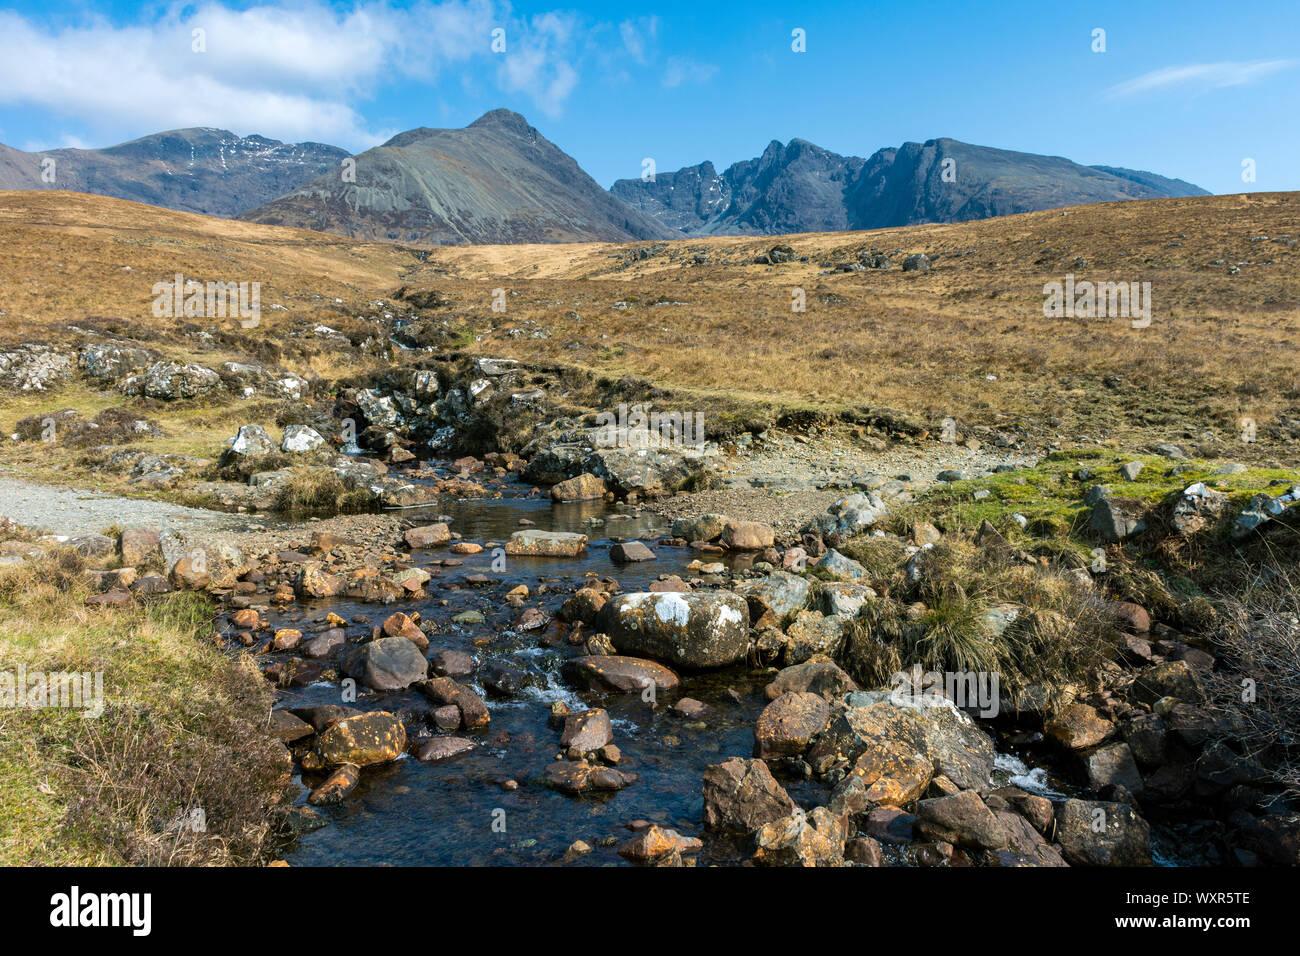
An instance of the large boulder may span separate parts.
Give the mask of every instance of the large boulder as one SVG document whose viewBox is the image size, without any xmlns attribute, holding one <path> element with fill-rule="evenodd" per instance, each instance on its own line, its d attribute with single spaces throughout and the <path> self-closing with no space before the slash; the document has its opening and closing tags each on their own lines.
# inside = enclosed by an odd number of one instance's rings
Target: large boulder
<svg viewBox="0 0 1300 956">
<path fill-rule="evenodd" d="M 281 451 L 287 453 L 308 453 L 324 447 L 326 443 L 324 438 L 312 427 L 305 425 L 287 425 L 284 430 L 280 447 Z"/>
<path fill-rule="evenodd" d="M 396 760 L 405 750 L 406 736 L 402 721 L 388 712 L 372 712 L 355 716 L 350 716 L 331 725 L 318 735 L 318 751 L 323 761 L 330 766 L 349 764 L 363 766 Z"/>
<path fill-rule="evenodd" d="M 142 370 L 160 359 L 160 355 L 152 350 L 113 343 L 95 343 L 86 346 L 79 354 L 78 363 L 91 378 L 109 382 L 116 382 Z"/>
<path fill-rule="evenodd" d="M 789 692 L 780 696 L 767 705 L 758 718 L 755 728 L 755 756 L 765 759 L 802 755 L 813 737 L 825 728 L 830 718 L 830 708 L 826 700 L 816 694 L 804 692 Z"/>
<path fill-rule="evenodd" d="M 724 546 L 733 551 L 761 551 L 774 545 L 774 533 L 772 528 L 759 522 L 745 521 L 729 521 L 724 527 L 721 539 Z"/>
<path fill-rule="evenodd" d="M 572 532 L 553 532 L 528 529 L 514 532 L 505 547 L 506 554 L 512 556 L 549 557 L 575 557 L 585 549 L 588 540 L 586 535 Z"/>
<path fill-rule="evenodd" d="M 1002 825 L 976 792 L 969 790 L 920 801 L 917 806 L 917 827 L 924 836 L 956 845 L 977 849 L 999 849 L 1007 845 L 1007 835 Z"/>
<path fill-rule="evenodd" d="M 369 687 L 382 691 L 403 689 L 425 679 L 428 673 L 428 662 L 415 643 L 404 637 L 384 637 L 350 649 L 344 653 L 342 663 L 344 672 Z"/>
<path fill-rule="evenodd" d="M 698 516 L 678 518 L 674 520 L 671 530 L 672 536 L 684 539 L 689 542 L 698 541 L 713 541 L 722 535 L 724 529 L 731 520 L 724 515 L 711 513 L 707 513 Z"/>
<path fill-rule="evenodd" d="M 779 619 L 802 610 L 807 602 L 811 585 L 803 577 L 784 571 L 773 571 L 767 577 L 751 581 L 740 582 L 733 589 L 746 598 L 749 605 L 751 619 L 756 620 L 769 611 Z"/>
<path fill-rule="evenodd" d="M 1073 865 L 1092 866 L 1151 866 L 1150 826 L 1127 804 L 1069 799 L 1056 810 L 1057 839 L 1066 860 Z"/>
<path fill-rule="evenodd" d="M 604 497 L 606 490 L 604 480 L 593 475 L 585 473 L 555 484 L 551 489 L 550 494 L 552 499 L 558 502 L 600 499 Z"/>
<path fill-rule="evenodd" d="M 786 817 L 763 825 L 755 835 L 756 851 L 752 859 L 755 864 L 775 866 L 830 867 L 844 866 L 845 843 L 853 831 L 846 818 L 835 814 L 825 807 L 816 807 L 810 814 L 798 809 Z"/>
<path fill-rule="evenodd" d="M 615 648 L 624 653 L 649 655 L 681 668 L 696 669 L 725 666 L 744 659 L 749 646 L 749 611 L 744 599 L 729 592 L 661 593 L 637 592 L 610 598 L 597 616 L 595 628 L 609 636 Z"/>
<path fill-rule="evenodd" d="M 680 685 L 680 679 L 673 671 L 656 662 L 620 655 L 579 656 L 568 665 L 576 678 L 593 690 L 604 693 L 642 692 L 652 686 L 658 691 L 671 689 Z"/>
<path fill-rule="evenodd" d="M 128 377 L 123 383 L 122 389 L 126 394 L 143 396 L 168 401 L 198 397 L 221 386 L 221 377 L 214 370 L 192 363 L 182 363 L 166 361 L 155 363 L 142 373 Z"/>
<path fill-rule="evenodd" d="M 886 507 L 880 496 L 870 492 L 860 492 L 839 500 L 824 513 L 816 517 L 805 530 L 814 533 L 819 533 L 828 537 L 844 539 L 863 532 L 878 522 L 886 512 Z"/>
<path fill-rule="evenodd" d="M 751 834 L 765 825 L 785 818 L 798 809 L 793 801 L 772 775 L 763 760 L 732 758 L 708 767 L 703 776 L 703 823 L 709 829 Z"/>
<path fill-rule="evenodd" d="M 223 465 L 242 459 L 258 458 L 274 453 L 276 446 L 264 427 L 258 424 L 247 424 L 239 428 L 236 435 L 224 449 L 220 460 Z"/>
</svg>

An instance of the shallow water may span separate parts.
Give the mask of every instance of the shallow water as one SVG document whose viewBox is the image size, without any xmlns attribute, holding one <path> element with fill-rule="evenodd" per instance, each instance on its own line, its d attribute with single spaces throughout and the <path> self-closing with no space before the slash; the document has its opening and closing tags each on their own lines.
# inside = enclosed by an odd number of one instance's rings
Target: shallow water
<svg viewBox="0 0 1300 956">
<path fill-rule="evenodd" d="M 446 501 L 404 512 L 418 524 L 448 516 L 451 529 L 486 548 L 453 569 L 426 564 L 453 556 L 444 547 L 414 553 L 413 560 L 434 574 L 425 600 L 384 605 L 325 599 L 267 615 L 273 626 L 306 626 L 331 611 L 348 620 L 352 637 L 396 611 L 419 612 L 429 631 L 429 655 L 440 649 L 466 650 L 482 664 L 508 662 L 525 671 L 528 685 L 510 700 L 492 697 L 474 675 L 462 680 L 487 700 L 492 722 L 485 730 L 455 733 L 476 740 L 480 748 L 443 762 L 427 765 L 408 755 L 389 765 L 364 768 L 359 786 L 340 805 L 317 808 L 328 825 L 302 837 L 283 855 L 293 865 L 561 865 L 568 846 L 580 838 L 595 849 L 571 865 L 626 865 L 613 846 L 632 835 L 625 825 L 641 818 L 705 840 L 699 863 L 736 864 L 744 859 L 741 849 L 702 830 L 701 780 L 706 768 L 731 756 L 752 756 L 754 722 L 766 703 L 762 690 L 771 675 L 742 665 L 703 674 L 682 673 L 681 687 L 661 694 L 655 707 L 633 694 L 600 695 L 570 684 L 562 674 L 563 663 L 584 653 L 563 640 L 568 628 L 553 622 L 541 631 L 519 632 L 510 629 L 521 611 L 505 604 L 505 592 L 523 583 L 531 590 L 524 607 L 539 607 L 551 616 L 587 575 L 614 577 L 625 591 L 643 590 L 663 573 L 690 577 L 685 567 L 696 558 L 740 569 L 751 557 L 707 554 L 657 544 L 669 523 L 653 513 L 630 514 L 600 502 L 556 504 L 520 485 L 505 483 L 502 498 Z M 622 791 L 574 797 L 550 789 L 540 779 L 545 766 L 559 757 L 559 731 L 549 726 L 550 705 L 559 700 L 574 710 L 596 705 L 609 710 L 624 768 L 640 778 Z M 493 547 L 519 528 L 524 517 L 538 529 L 587 533 L 587 552 L 575 559 L 509 557 L 501 570 L 493 570 Z M 1012 783 L 1058 802 L 1078 789 L 1027 754 L 999 753 L 994 786 Z M 353 708 L 403 713 L 410 734 L 432 705 L 418 692 L 375 693 L 362 688 Z M 279 707 L 343 703 L 337 683 L 281 690 Z M 646 540 L 658 559 L 624 566 L 612 561 L 608 551 L 617 538 Z M 792 798 L 807 810 L 827 801 L 827 790 L 819 783 L 781 778 Z M 701 719 L 687 720 L 669 710 L 679 697 L 694 697 L 710 707 Z M 1159 863 L 1191 862 L 1175 840 L 1159 837 Z M 451 617 L 468 609 L 482 612 L 483 624 L 456 624 Z M 300 804 L 324 775 L 310 775 L 301 783 Z M 488 585 L 465 584 L 470 575 L 487 575 Z M 584 523 L 590 517 L 604 518 L 603 526 Z M 517 781 L 517 791 L 501 787 L 506 780 Z M 890 852 L 892 862 L 905 863 L 905 856 Z"/>
</svg>

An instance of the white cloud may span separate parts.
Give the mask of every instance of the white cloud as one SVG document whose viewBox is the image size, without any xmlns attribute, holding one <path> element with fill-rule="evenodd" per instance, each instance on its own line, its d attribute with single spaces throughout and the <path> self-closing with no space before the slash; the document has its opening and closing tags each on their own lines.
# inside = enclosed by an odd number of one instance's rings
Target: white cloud
<svg viewBox="0 0 1300 956">
<path fill-rule="evenodd" d="M 673 88 L 686 84 L 699 84 L 707 82 L 716 74 L 718 69 L 715 65 L 700 63 L 688 57 L 680 56 L 671 56 L 667 62 L 662 77 L 662 83 L 665 87 Z"/>
<path fill-rule="evenodd" d="M 526 22 L 510 20 L 508 8 L 496 9 L 492 0 L 422 0 L 402 10 L 379 0 L 363 0 L 344 10 L 313 0 L 282 0 L 281 4 L 236 10 L 215 1 L 171 9 L 150 25 L 118 26 L 100 18 L 72 28 L 44 28 L 13 12 L 0 12 L 0 103 L 40 108 L 95 129 L 157 130 L 193 126 L 214 126 L 290 140 L 312 139 L 363 149 L 392 135 L 367 123 L 362 104 L 393 79 L 432 82 L 448 67 L 464 69 L 474 59 L 492 76 L 491 29 L 504 25 L 510 46 L 498 73 L 500 89 L 526 94 L 551 116 L 558 112 L 579 81 L 573 64 L 574 22 L 564 14 L 541 14 Z M 194 52 L 193 30 L 202 30 L 206 52 Z"/>
<path fill-rule="evenodd" d="M 648 62 L 647 46 L 656 40 L 658 32 L 658 16 L 650 16 L 622 22 L 618 27 L 625 51 L 636 63 L 644 65 Z"/>
<path fill-rule="evenodd" d="M 1168 67 L 1152 71 L 1111 87 L 1107 92 L 1109 98 L 1126 98 L 1143 94 L 1178 89 L 1200 92 L 1215 89 L 1250 85 L 1279 72 L 1295 67 L 1299 61 L 1292 59 L 1276 59 L 1244 62 L 1220 62 Z"/>
</svg>

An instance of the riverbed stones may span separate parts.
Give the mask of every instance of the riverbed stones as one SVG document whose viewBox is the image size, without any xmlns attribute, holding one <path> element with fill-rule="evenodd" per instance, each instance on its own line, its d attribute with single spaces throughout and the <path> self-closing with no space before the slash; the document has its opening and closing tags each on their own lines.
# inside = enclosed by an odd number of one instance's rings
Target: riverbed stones
<svg viewBox="0 0 1300 956">
<path fill-rule="evenodd" d="M 765 696 L 772 701 L 786 693 L 801 692 L 816 694 L 829 702 L 841 699 L 845 694 L 860 689 L 851 677 L 828 657 L 818 655 L 804 662 L 783 668 L 765 688 Z"/>
<path fill-rule="evenodd" d="M 508 556 L 552 557 L 569 558 L 579 556 L 586 548 L 588 539 L 585 534 L 569 532 L 553 532 L 528 529 L 512 533 L 504 548 Z"/>
<path fill-rule="evenodd" d="M 1056 711 L 1044 724 L 1044 732 L 1069 750 L 1082 750 L 1096 745 L 1107 739 L 1114 731 L 1114 725 L 1103 717 L 1093 708 L 1081 702 L 1073 702 Z"/>
<path fill-rule="evenodd" d="M 765 762 L 759 759 L 731 758 L 721 763 L 708 767 L 703 776 L 703 821 L 706 828 L 748 834 L 753 833 L 766 824 L 786 818 L 797 809 L 793 801 L 772 775 Z"/>
<path fill-rule="evenodd" d="M 554 501 L 561 502 L 602 499 L 606 493 L 606 488 L 604 480 L 589 473 L 584 473 L 553 485 L 550 491 L 550 496 Z"/>
<path fill-rule="evenodd" d="M 674 520 L 671 530 L 672 536 L 691 542 L 699 541 L 708 542 L 718 539 L 731 519 L 721 514 L 707 513 L 698 516 L 678 518 Z"/>
<path fill-rule="evenodd" d="M 591 623 L 604 605 L 607 599 L 605 594 L 593 587 L 587 586 L 579 589 L 564 602 L 560 609 L 559 616 L 562 620 L 573 622 Z"/>
<path fill-rule="evenodd" d="M 329 805 L 341 803 L 360 781 L 360 768 L 354 765 L 347 764 L 337 768 L 318 786 L 311 791 L 306 800 L 313 806 Z"/>
<path fill-rule="evenodd" d="M 665 828 L 652 824 L 617 846 L 616 852 L 625 858 L 637 862 L 652 862 L 671 856 L 697 852 L 703 848 L 703 842 L 697 838 L 683 836 L 675 830 Z"/>
<path fill-rule="evenodd" d="M 1056 811 L 1057 839 L 1066 860 L 1072 865 L 1089 866 L 1151 866 L 1150 827 L 1130 806 L 1120 803 L 1068 799 Z"/>
<path fill-rule="evenodd" d="M 276 709 L 271 711 L 267 729 L 270 734 L 285 743 L 291 743 L 313 735 L 315 731 L 312 725 L 286 710 Z"/>
<path fill-rule="evenodd" d="M 633 563 L 655 560 L 656 556 L 653 551 L 642 542 L 633 540 L 614 544 L 611 548 L 610 555 L 612 560 L 620 564 Z"/>
<path fill-rule="evenodd" d="M 376 690 L 385 691 L 403 689 L 425 679 L 428 672 L 428 663 L 419 648 L 410 640 L 405 637 L 383 637 L 350 649 L 343 657 L 343 670 L 347 675 Z"/>
<path fill-rule="evenodd" d="M 804 692 L 790 692 L 781 695 L 767 705 L 758 717 L 755 728 L 755 756 L 764 759 L 798 756 L 806 750 L 811 739 L 825 728 L 830 718 L 830 708 L 826 700 L 816 694 Z"/>
<path fill-rule="evenodd" d="M 613 742 L 613 731 L 608 713 L 604 709 L 597 708 L 569 714 L 565 717 L 560 742 L 562 747 L 575 756 L 589 754 Z"/>
<path fill-rule="evenodd" d="M 349 764 L 364 766 L 388 762 L 396 759 L 405 751 L 406 735 L 401 720 L 392 713 L 377 711 L 348 717 L 334 723 L 319 734 L 317 741 L 317 750 L 323 761 L 330 766 Z"/>
<path fill-rule="evenodd" d="M 868 575 L 863 565 L 834 549 L 830 549 L 813 565 L 824 574 L 838 581 L 856 581 L 865 579 Z"/>
<path fill-rule="evenodd" d="M 434 675 L 449 677 L 455 679 L 465 677 L 473 673 L 476 667 L 476 662 L 473 656 L 467 652 L 450 649 L 441 649 L 431 656 L 431 667 Z"/>
<path fill-rule="evenodd" d="M 729 592 L 656 593 L 636 592 L 610 598 L 595 619 L 597 629 L 609 635 L 614 647 L 621 653 L 654 657 L 676 667 L 698 669 L 726 666 L 744 658 L 749 645 L 749 611 L 744 599 Z"/>
<path fill-rule="evenodd" d="M 1143 781 L 1132 752 L 1127 743 L 1117 742 L 1095 749 L 1083 756 L 1083 764 L 1091 790 L 1100 791 L 1109 786 L 1119 785 L 1133 793 L 1140 793 L 1143 788 Z"/>
<path fill-rule="evenodd" d="M 761 551 L 774 545 L 774 533 L 772 528 L 759 522 L 745 521 L 728 521 L 722 530 L 721 541 L 728 549 L 736 551 Z"/>
<path fill-rule="evenodd" d="M 411 528 L 405 531 L 403 537 L 408 547 L 413 550 L 430 548 L 445 544 L 450 540 L 450 531 L 447 524 L 442 522 Z"/>
<path fill-rule="evenodd" d="M 583 760 L 560 760 L 547 765 L 543 772 L 543 780 L 548 786 L 567 794 L 576 795 L 592 791 L 618 791 L 638 781 L 637 774 L 611 767 L 591 764 Z"/>
<path fill-rule="evenodd" d="M 473 750 L 477 747 L 476 743 L 466 738 L 451 736 L 438 736 L 421 745 L 416 756 L 419 761 L 427 763 L 436 763 L 451 759 Z"/>
<path fill-rule="evenodd" d="M 159 542 L 160 536 L 158 531 L 152 528 L 130 526 L 123 529 L 118 540 L 118 552 L 124 565 L 138 568 L 144 565 L 161 560 L 162 554 Z"/>
<path fill-rule="evenodd" d="M 816 655 L 836 656 L 843 642 L 843 629 L 839 618 L 825 616 L 818 611 L 800 611 L 786 630 L 787 641 L 784 650 L 784 663 L 789 664 L 800 664 Z"/>
<path fill-rule="evenodd" d="M 1170 697 L 1182 702 L 1195 704 L 1203 700 L 1203 692 L 1198 678 L 1186 660 L 1172 660 L 1142 670 L 1129 688 L 1130 699 L 1151 706 L 1164 697 Z"/>
<path fill-rule="evenodd" d="M 784 571 L 773 571 L 767 577 L 751 582 L 742 582 L 735 587 L 736 592 L 745 597 L 749 605 L 751 620 L 756 620 L 770 611 L 779 620 L 804 608 L 807 602 L 810 589 L 809 582 L 801 576 Z"/>
<path fill-rule="evenodd" d="M 1007 845 L 1007 835 L 1004 828 L 976 792 L 967 790 L 946 796 L 921 800 L 917 805 L 917 829 L 927 838 L 974 849 L 999 849 Z"/>
<path fill-rule="evenodd" d="M 490 722 L 490 713 L 486 704 L 480 696 L 471 689 L 447 677 L 438 677 L 426 681 L 421 687 L 427 697 L 439 704 L 456 706 L 460 709 L 464 729 L 471 730 L 487 726 Z"/>
<path fill-rule="evenodd" d="M 755 835 L 756 851 L 752 859 L 755 864 L 774 866 L 837 867 L 844 865 L 844 853 L 846 838 L 850 835 L 846 819 L 833 814 L 825 807 L 816 807 L 809 814 L 797 809 L 783 818 L 769 822 L 760 828 Z"/>
<path fill-rule="evenodd" d="M 607 693 L 641 693 L 652 686 L 658 691 L 670 690 L 680 685 L 680 678 L 670 669 L 653 661 L 622 655 L 590 655 L 577 658 L 571 662 L 569 666 L 577 680 L 596 691 Z"/>
<path fill-rule="evenodd" d="M 301 649 L 305 656 L 312 659 L 322 659 L 330 656 L 344 646 L 346 642 L 345 632 L 340 628 L 330 628 L 311 637 L 303 642 Z"/>
</svg>

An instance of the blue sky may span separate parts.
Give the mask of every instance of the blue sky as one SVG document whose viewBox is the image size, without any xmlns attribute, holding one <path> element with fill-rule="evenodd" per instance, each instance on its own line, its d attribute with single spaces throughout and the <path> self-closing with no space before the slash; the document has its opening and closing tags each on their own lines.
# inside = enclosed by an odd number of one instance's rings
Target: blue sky
<svg viewBox="0 0 1300 956">
<path fill-rule="evenodd" d="M 866 156 L 882 147 L 946 136 L 978 144 L 1066 156 L 1082 163 L 1122 165 L 1186 179 L 1216 193 L 1300 188 L 1300 5 L 1297 0 L 1104 2 L 895 2 L 661 2 L 640 6 L 603 3 L 327 2 L 133 4 L 95 0 L 0 2 L 0 142 L 25 149 L 108 145 L 164 129 L 209 125 L 291 141 L 311 139 L 359 151 L 413 126 L 462 126 L 498 105 L 519 111 L 606 187 L 616 178 L 639 176 L 646 156 L 663 172 L 710 159 L 719 167 L 758 155 L 770 140 L 801 137 L 838 152 Z M 490 49 L 495 28 L 505 30 L 505 54 Z M 805 31 L 806 53 L 790 49 L 795 28 Z M 1242 182 L 1242 162 L 1255 160 L 1256 182 Z M 193 30 L 204 30 L 205 52 L 194 53 Z M 1105 30 L 1105 52 L 1093 52 L 1097 28 Z"/>
</svg>

